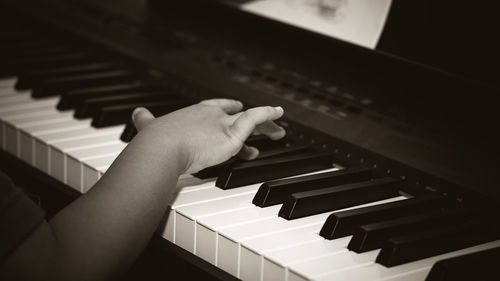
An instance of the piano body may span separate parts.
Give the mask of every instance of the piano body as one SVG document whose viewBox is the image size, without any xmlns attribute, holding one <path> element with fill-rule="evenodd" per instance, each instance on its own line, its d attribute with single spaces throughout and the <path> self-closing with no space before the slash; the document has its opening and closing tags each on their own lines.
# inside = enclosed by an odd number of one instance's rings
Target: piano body
<svg viewBox="0 0 500 281">
<path fill-rule="evenodd" d="M 3 1 L 1 10 L 0 83 L 1 167 L 29 187 L 35 184 L 49 215 L 92 187 L 135 134 L 129 115 L 136 106 L 144 106 L 161 115 L 209 97 L 228 97 L 243 101 L 247 106 L 282 105 L 287 113 L 281 123 L 287 130 L 287 139 L 274 143 L 254 135 L 247 142 L 262 149 L 260 158 L 246 163 L 235 159 L 192 175 L 182 175 L 178 184 L 184 186 L 146 253 L 155 255 L 145 261 L 148 269 L 165 267 L 167 257 L 185 261 L 205 278 L 255 280 L 497 280 L 496 264 L 500 254 L 499 225 L 498 154 L 494 97 L 498 92 L 497 72 L 477 67 L 487 62 L 470 60 L 464 55 L 464 65 L 475 67 L 476 72 L 453 72 L 453 67 L 404 50 L 405 43 L 426 50 L 423 33 L 399 42 L 393 35 L 405 35 L 402 26 L 411 28 L 412 16 L 404 25 L 397 13 L 407 11 L 419 1 L 395 1 L 380 43 L 384 49 L 371 50 L 241 11 L 237 6 L 249 1 L 188 1 L 177 3 L 165 1 L 21 1 Z M 165 268 L 163 278 L 177 274 Z"/>
</svg>

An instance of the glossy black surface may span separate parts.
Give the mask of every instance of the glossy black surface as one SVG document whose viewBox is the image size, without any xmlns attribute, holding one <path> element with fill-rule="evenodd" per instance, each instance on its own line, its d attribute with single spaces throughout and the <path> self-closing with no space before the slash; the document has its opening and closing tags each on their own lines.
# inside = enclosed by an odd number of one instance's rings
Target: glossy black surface
<svg viewBox="0 0 500 281">
<path fill-rule="evenodd" d="M 354 231 L 353 237 L 348 245 L 348 249 L 357 253 L 361 253 L 376 249 L 382 246 L 386 239 L 416 232 L 425 229 L 431 229 L 438 226 L 449 225 L 455 225 L 468 218 L 465 212 L 458 210 L 447 210 L 441 213 L 438 209 L 434 211 L 425 211 L 418 214 L 410 216 L 403 216 L 399 218 L 390 220 L 385 220 L 374 223 L 359 225 Z"/>
<path fill-rule="evenodd" d="M 396 197 L 399 195 L 398 191 L 401 187 L 400 181 L 392 178 L 382 178 L 369 181 L 365 181 L 357 183 L 347 184 L 331 187 L 296 193 L 291 194 L 284 203 L 279 212 L 279 216 L 289 220 L 350 207 L 389 198 Z"/>
<path fill-rule="evenodd" d="M 28 72 L 20 75 L 16 84 L 15 87 L 20 90 L 34 88 L 40 85 L 41 80 L 45 79 L 54 78 L 58 78 L 78 74 L 88 74 L 99 71 L 111 70 L 116 67 L 113 63 L 107 62 L 90 62 L 86 63 L 82 63 L 73 65 L 57 67 L 50 68 L 36 71 Z"/>
<path fill-rule="evenodd" d="M 390 219 L 413 215 L 423 212 L 433 210 L 440 210 L 445 204 L 442 197 L 437 195 L 429 195 L 406 199 L 388 203 L 334 213 L 329 216 L 325 222 L 320 232 L 321 236 L 327 239 L 334 239 L 353 234 L 355 227 L 365 224 L 373 223 Z"/>
<path fill-rule="evenodd" d="M 459 281 L 478 280 L 491 281 L 498 280 L 498 262 L 500 259 L 500 249 L 499 247 L 474 253 L 441 260 L 434 264 L 425 281 Z"/>
<path fill-rule="evenodd" d="M 376 260 L 376 262 L 388 267 L 393 266 L 456 250 L 487 242 L 499 238 L 498 231 L 494 231 L 476 219 L 469 219 L 455 225 L 446 225 L 420 231 L 397 237 L 391 238 L 385 242 Z"/>
<path fill-rule="evenodd" d="M 83 100 L 90 98 L 121 94 L 124 93 L 149 90 L 147 86 L 142 83 L 138 81 L 130 81 L 132 82 L 111 85 L 102 87 L 89 87 L 76 90 L 72 90 L 67 92 L 62 95 L 58 103 L 57 108 L 61 110 L 75 109 Z"/>
<path fill-rule="evenodd" d="M 367 168 L 352 168 L 350 169 L 341 169 L 336 171 L 311 175 L 277 180 L 263 183 L 260 187 L 252 201 L 256 206 L 263 207 L 274 205 L 282 203 L 287 199 L 290 194 L 305 191 L 323 188 L 324 187 L 345 184 L 357 181 L 363 181 L 373 178 L 372 170 Z"/>
<path fill-rule="evenodd" d="M 251 161 L 225 166 L 218 178 L 215 185 L 221 188 L 226 189 L 262 182 L 269 180 L 296 175 L 331 168 L 334 160 L 331 154 L 322 152 L 316 152 L 312 153 L 306 153 L 295 155 Z"/>
<path fill-rule="evenodd" d="M 138 107 L 146 107 L 155 115 L 162 115 L 174 111 L 192 104 L 191 101 L 180 100 L 178 101 L 170 101 L 148 102 L 129 103 L 118 105 L 112 105 L 99 108 L 92 117 L 92 126 L 99 128 L 121 124 L 125 124 L 131 121 L 131 115 L 134 109 Z"/>
<path fill-rule="evenodd" d="M 68 91 L 78 89 L 89 87 L 94 87 L 110 85 L 117 83 L 121 83 L 128 82 L 134 79 L 130 71 L 121 69 L 121 70 L 98 71 L 88 74 L 78 74 L 57 78 L 42 79 L 40 82 L 40 86 L 34 89 L 32 95 L 36 98 L 56 95 L 60 95 Z"/>
<path fill-rule="evenodd" d="M 135 103 L 142 103 L 160 101 L 169 101 L 168 97 L 161 92 L 135 92 L 133 93 L 124 93 L 115 95 L 98 97 L 86 98 L 82 101 L 76 109 L 74 116 L 79 119 L 86 118 L 93 116 L 102 108 L 107 106 L 114 105 L 126 104 Z"/>
</svg>

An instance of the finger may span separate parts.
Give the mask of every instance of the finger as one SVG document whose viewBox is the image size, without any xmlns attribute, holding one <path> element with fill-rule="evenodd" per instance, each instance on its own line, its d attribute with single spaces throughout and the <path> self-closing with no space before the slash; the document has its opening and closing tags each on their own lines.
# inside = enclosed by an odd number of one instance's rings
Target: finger
<svg viewBox="0 0 500 281">
<path fill-rule="evenodd" d="M 242 148 L 239 152 L 238 155 L 239 158 L 246 160 L 252 160 L 258 157 L 259 153 L 259 151 L 257 148 L 245 145 L 244 144 Z"/>
<path fill-rule="evenodd" d="M 281 107 L 273 107 L 268 106 L 264 107 L 260 107 L 252 108 L 246 111 L 239 116 L 233 123 L 230 128 L 231 133 L 241 141 L 243 141 L 253 132 L 257 125 L 263 124 L 267 121 L 275 120 L 279 118 L 283 115 L 284 111 Z"/>
<path fill-rule="evenodd" d="M 145 108 L 141 107 L 135 108 L 132 114 L 132 119 L 135 126 L 137 130 L 138 131 L 142 130 L 145 127 L 152 121 L 155 119 L 155 118 L 151 112 Z"/>
<path fill-rule="evenodd" d="M 253 133 L 266 135 L 268 137 L 273 140 L 277 140 L 282 138 L 285 136 L 286 132 L 284 128 L 276 124 L 275 122 L 271 121 L 267 121 L 257 126 L 256 127 Z"/>
<path fill-rule="evenodd" d="M 208 100 L 205 100 L 200 102 L 200 104 L 219 107 L 220 108 L 225 112 L 228 114 L 234 114 L 241 111 L 243 108 L 243 104 L 239 101 L 228 99 L 212 99 Z"/>
</svg>

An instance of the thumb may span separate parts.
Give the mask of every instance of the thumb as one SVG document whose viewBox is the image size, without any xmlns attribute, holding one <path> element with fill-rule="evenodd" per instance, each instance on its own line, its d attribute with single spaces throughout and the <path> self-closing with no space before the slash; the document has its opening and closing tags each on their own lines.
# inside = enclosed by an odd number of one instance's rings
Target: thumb
<svg viewBox="0 0 500 281">
<path fill-rule="evenodd" d="M 132 120 L 137 130 L 138 131 L 142 130 L 145 127 L 152 121 L 155 119 L 155 118 L 151 112 L 145 108 L 141 107 L 135 108 L 132 114 Z"/>
</svg>

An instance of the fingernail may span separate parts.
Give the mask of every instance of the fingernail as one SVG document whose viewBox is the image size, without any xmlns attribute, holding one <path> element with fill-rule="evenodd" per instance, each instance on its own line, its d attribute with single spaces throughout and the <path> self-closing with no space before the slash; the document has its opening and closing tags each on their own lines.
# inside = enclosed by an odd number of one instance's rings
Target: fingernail
<svg viewBox="0 0 500 281">
<path fill-rule="evenodd" d="M 132 118 L 133 122 L 136 122 L 136 118 L 138 113 L 144 109 L 143 107 L 138 107 L 134 109 L 132 113 Z"/>
<path fill-rule="evenodd" d="M 273 108 L 276 108 L 274 109 L 282 113 L 284 112 L 284 110 L 281 106 L 277 106 Z"/>
</svg>

